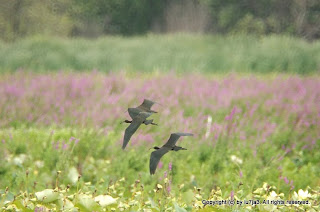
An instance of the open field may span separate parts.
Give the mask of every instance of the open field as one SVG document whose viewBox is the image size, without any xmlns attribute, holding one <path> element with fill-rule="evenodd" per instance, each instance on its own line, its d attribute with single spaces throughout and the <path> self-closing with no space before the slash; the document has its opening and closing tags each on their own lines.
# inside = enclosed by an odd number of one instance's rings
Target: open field
<svg viewBox="0 0 320 212">
<path fill-rule="evenodd" d="M 282 36 L 274 36 L 258 37 L 245 35 L 241 36 L 215 36 L 193 35 L 148 35 L 136 37 L 104 37 L 95 40 L 54 38 L 46 37 L 36 37 L 18 41 L 13 43 L 0 43 L 0 71 L 14 71 L 19 68 L 36 71 L 79 70 L 90 71 L 94 69 L 104 72 L 121 70 L 138 72 L 163 71 L 173 70 L 180 72 L 198 71 L 208 73 L 243 72 L 265 73 L 274 72 L 297 73 L 305 74 L 310 73 L 319 73 L 320 67 L 320 41 L 310 42 L 297 38 Z"/>
<path fill-rule="evenodd" d="M 66 72 L 36 73 L 20 72 L 0 74 L 0 158 L 0 208 L 14 211 L 18 208 L 23 211 L 43 211 L 47 209 L 74 211 L 78 208 L 82 211 L 119 211 L 148 211 L 190 211 L 196 209 L 203 211 L 211 211 L 213 207 L 223 210 L 240 209 L 267 211 L 279 209 L 286 210 L 319 210 L 320 192 L 320 107 L 320 80 L 319 76 L 277 75 L 269 75 L 262 77 L 258 75 L 235 75 L 223 76 L 188 74 L 181 76 L 172 73 L 160 74 L 137 74 L 89 72 L 82 73 Z M 126 125 L 118 123 L 129 117 L 125 112 L 128 107 L 134 107 L 140 104 L 145 97 L 159 102 L 153 109 L 160 112 L 151 116 L 159 126 L 141 126 L 131 140 L 125 151 L 121 149 L 123 135 Z M 179 140 L 177 145 L 185 147 L 187 151 L 171 152 L 163 157 L 154 177 L 149 174 L 150 147 L 162 145 L 172 132 L 193 132 L 195 137 L 187 137 Z M 281 205 L 203 206 L 202 199 L 209 200 L 276 200 L 309 200 L 310 205 Z M 30 64 L 30 67 L 43 67 L 38 64 Z M 29 41 L 23 41 L 21 45 L 27 45 Z M 105 40 L 94 41 L 97 45 Z M 63 41 L 53 41 L 53 45 Z M 74 40 L 84 44 L 82 40 Z"/>
</svg>

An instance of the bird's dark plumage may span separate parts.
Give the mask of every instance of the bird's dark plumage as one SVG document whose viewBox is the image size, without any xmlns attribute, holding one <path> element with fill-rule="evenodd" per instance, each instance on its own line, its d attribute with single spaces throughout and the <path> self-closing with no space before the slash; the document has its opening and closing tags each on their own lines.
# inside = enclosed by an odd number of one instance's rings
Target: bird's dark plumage
<svg viewBox="0 0 320 212">
<path fill-rule="evenodd" d="M 144 99 L 143 103 L 137 107 L 135 108 L 128 108 L 128 112 L 131 118 L 134 119 L 140 112 L 157 113 L 156 111 L 151 110 L 152 105 L 156 103 L 150 100 Z M 158 125 L 153 123 L 152 123 L 152 119 L 150 123 L 150 120 L 147 120 L 147 121 L 143 123 L 147 125 L 151 123 L 153 124 L 154 125 Z"/>
<path fill-rule="evenodd" d="M 141 112 L 136 116 L 134 117 L 130 125 L 126 128 L 124 136 L 122 149 L 126 149 L 125 148 L 127 145 L 132 136 L 143 122 L 145 121 L 147 117 L 149 117 L 152 113 L 145 112 Z"/>
<path fill-rule="evenodd" d="M 135 108 L 141 111 L 154 113 L 158 113 L 155 111 L 151 110 L 151 107 L 157 102 L 150 101 L 152 100 L 144 99 L 143 103 L 137 107 Z"/>
<path fill-rule="evenodd" d="M 151 110 L 151 107 L 156 103 L 152 101 L 147 99 L 144 99 L 143 103 L 139 106 L 137 107 L 139 108 L 149 110 Z"/>
<path fill-rule="evenodd" d="M 150 158 L 150 163 L 149 165 L 150 169 L 150 173 L 151 175 L 155 174 L 156 169 L 159 162 L 163 155 L 164 155 L 171 150 L 168 149 L 166 148 L 161 148 L 157 150 L 152 152 Z"/>
<path fill-rule="evenodd" d="M 170 137 L 166 144 L 163 145 L 169 147 L 174 147 L 176 143 L 181 136 L 193 136 L 193 134 L 189 133 L 172 133 L 170 136 Z"/>
<path fill-rule="evenodd" d="M 153 148 L 158 150 L 152 152 L 150 158 L 149 169 L 150 167 L 150 173 L 152 176 L 155 172 L 158 164 L 162 156 L 166 154 L 167 152 L 172 151 L 186 150 L 185 148 L 181 147 L 175 145 L 178 139 L 182 136 L 193 136 L 193 134 L 189 133 L 172 133 L 169 139 L 161 148 L 155 147 Z"/>
<path fill-rule="evenodd" d="M 130 116 L 132 119 L 136 116 L 141 112 L 145 112 L 137 108 L 128 108 L 128 112 Z"/>
</svg>

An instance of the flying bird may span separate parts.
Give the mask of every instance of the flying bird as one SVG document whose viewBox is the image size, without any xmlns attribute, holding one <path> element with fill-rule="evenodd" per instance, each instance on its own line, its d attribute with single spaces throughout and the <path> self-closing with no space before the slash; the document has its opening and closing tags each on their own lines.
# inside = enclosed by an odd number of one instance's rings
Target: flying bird
<svg viewBox="0 0 320 212">
<path fill-rule="evenodd" d="M 142 123 L 147 124 L 145 125 L 151 124 L 157 125 L 151 122 L 153 121 L 151 120 L 146 120 L 152 113 L 145 112 L 141 112 L 136 116 L 134 117 L 132 121 L 125 120 L 127 121 L 124 122 L 128 123 L 132 123 L 126 128 L 124 136 L 122 149 L 126 149 L 125 148 L 127 145 L 132 136 L 137 130 Z"/>
<path fill-rule="evenodd" d="M 181 136 L 193 136 L 193 134 L 189 133 L 172 133 L 169 139 L 161 148 L 160 148 L 156 146 L 152 148 L 157 150 L 151 153 L 150 159 L 150 163 L 149 165 L 150 169 L 150 173 L 151 175 L 155 174 L 156 169 L 159 162 L 162 156 L 171 151 L 187 150 L 188 149 L 178 146 L 176 146 L 176 143 Z"/>
<path fill-rule="evenodd" d="M 134 119 L 140 112 L 157 113 L 156 111 L 151 110 L 151 107 L 157 102 L 150 101 L 152 100 L 144 99 L 143 103 L 142 104 L 135 108 L 128 108 L 128 112 L 131 118 Z M 146 125 L 150 124 L 154 125 L 158 125 L 154 123 L 153 124 L 153 119 L 149 120 L 144 121 L 146 122 L 142 122 Z M 122 122 L 120 123 L 130 123 L 133 121 L 126 120 Z"/>
</svg>

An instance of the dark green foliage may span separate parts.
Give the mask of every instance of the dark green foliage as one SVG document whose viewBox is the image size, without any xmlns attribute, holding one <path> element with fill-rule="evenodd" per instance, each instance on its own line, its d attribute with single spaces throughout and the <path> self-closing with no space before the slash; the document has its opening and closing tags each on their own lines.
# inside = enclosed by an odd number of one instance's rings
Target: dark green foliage
<svg viewBox="0 0 320 212">
<path fill-rule="evenodd" d="M 142 34 L 150 32 L 174 32 L 179 31 L 220 33 L 236 33 L 264 35 L 267 34 L 288 34 L 302 37 L 313 40 L 320 37 L 319 25 L 320 21 L 320 2 L 316 0 L 303 0 L 299 1 L 283 0 L 244 0 L 240 1 L 234 0 L 164 0 L 160 1 L 152 0 L 63 0 L 52 1 L 32 0 L 3 0 L 0 5 L 0 39 L 11 41 L 22 37 L 39 34 L 65 36 L 75 36 L 96 37 L 105 34 L 116 34 L 129 35 Z M 203 25 L 199 28 L 193 28 L 194 25 Z"/>
<path fill-rule="evenodd" d="M 160 17 L 163 11 L 166 1 L 144 0 L 122 0 L 120 1 L 116 0 L 112 0 L 106 1 L 100 0 L 86 1 L 83 0 L 79 1 L 74 1 L 74 2 L 80 10 L 76 15 L 77 18 L 83 15 L 87 20 L 100 23 L 102 28 L 102 31 L 106 33 L 118 33 L 126 35 L 139 34 L 144 33 L 151 29 L 152 24 L 155 18 Z"/>
</svg>

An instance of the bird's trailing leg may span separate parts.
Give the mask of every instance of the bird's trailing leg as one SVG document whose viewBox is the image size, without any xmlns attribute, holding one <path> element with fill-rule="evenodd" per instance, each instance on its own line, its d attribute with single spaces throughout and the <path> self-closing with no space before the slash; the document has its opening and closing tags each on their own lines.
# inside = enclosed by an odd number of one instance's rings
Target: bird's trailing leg
<svg viewBox="0 0 320 212">
<path fill-rule="evenodd" d="M 174 146 L 172 149 L 173 151 L 186 150 L 188 149 L 178 146 Z"/>
<path fill-rule="evenodd" d="M 126 123 L 132 123 L 132 121 L 126 120 L 122 122 L 119 124 Z"/>
<path fill-rule="evenodd" d="M 150 120 L 145 120 L 143 123 L 146 125 L 152 124 L 153 125 L 159 125 L 155 123 L 154 124 L 153 119 Z"/>
</svg>

